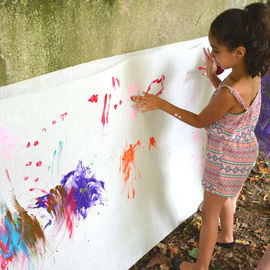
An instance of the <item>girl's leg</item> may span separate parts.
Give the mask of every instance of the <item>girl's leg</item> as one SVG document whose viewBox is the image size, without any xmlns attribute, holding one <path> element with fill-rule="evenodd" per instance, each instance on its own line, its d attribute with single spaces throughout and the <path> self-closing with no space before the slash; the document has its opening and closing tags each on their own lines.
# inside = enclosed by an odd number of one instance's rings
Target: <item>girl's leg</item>
<svg viewBox="0 0 270 270">
<path fill-rule="evenodd" d="M 225 202 L 220 214 L 221 232 L 218 234 L 217 241 L 218 242 L 224 243 L 228 243 L 233 242 L 233 228 L 234 218 L 233 220 L 234 212 L 234 203 L 232 199 L 233 198 L 230 198 Z"/>
<path fill-rule="evenodd" d="M 197 262 L 193 264 L 185 262 L 181 264 L 181 270 L 186 270 L 190 269 L 197 270 L 208 270 L 213 251 L 216 243 L 218 230 L 218 218 L 225 202 L 231 199 L 224 197 L 218 196 L 207 191 L 205 191 L 204 194 L 203 210 L 202 215 L 202 223 L 200 235 L 199 246 L 199 254 Z"/>
</svg>

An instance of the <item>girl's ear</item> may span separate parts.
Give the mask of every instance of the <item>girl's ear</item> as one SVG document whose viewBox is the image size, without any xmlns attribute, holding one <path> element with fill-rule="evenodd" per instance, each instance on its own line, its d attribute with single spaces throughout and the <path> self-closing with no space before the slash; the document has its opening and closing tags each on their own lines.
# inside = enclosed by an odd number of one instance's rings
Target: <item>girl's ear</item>
<svg viewBox="0 0 270 270">
<path fill-rule="evenodd" d="M 244 57 L 246 53 L 246 48 L 244 46 L 240 46 L 236 48 L 235 51 L 236 56 L 240 58 Z"/>
</svg>

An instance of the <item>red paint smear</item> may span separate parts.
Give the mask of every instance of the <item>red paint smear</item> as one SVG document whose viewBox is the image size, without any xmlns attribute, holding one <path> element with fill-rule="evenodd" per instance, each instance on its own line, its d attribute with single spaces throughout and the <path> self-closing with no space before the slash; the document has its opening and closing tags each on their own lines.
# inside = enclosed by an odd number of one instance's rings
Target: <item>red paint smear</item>
<svg viewBox="0 0 270 270">
<path fill-rule="evenodd" d="M 92 95 L 88 100 L 89 102 L 93 102 L 97 103 L 98 99 L 98 94 L 96 95 Z"/>
<path fill-rule="evenodd" d="M 164 89 L 164 83 L 165 77 L 163 74 L 162 77 L 159 79 L 154 80 L 149 86 L 147 90 L 147 92 L 148 94 L 151 89 L 151 87 L 154 83 L 161 84 L 161 88 L 157 94 L 156 94 L 157 96 L 161 95 Z"/>
<path fill-rule="evenodd" d="M 54 126 L 56 124 L 56 120 L 53 120 L 52 123 Z"/>
<path fill-rule="evenodd" d="M 121 158 L 120 171 L 122 168 L 122 173 L 124 176 L 124 185 L 122 190 L 121 193 L 122 194 L 128 183 L 130 183 L 132 190 L 132 197 L 134 200 L 135 194 L 135 190 L 133 184 L 134 179 L 130 179 L 130 175 L 132 168 L 135 169 L 135 162 L 134 164 L 135 158 L 135 151 L 137 150 L 136 147 L 141 145 L 140 141 L 138 139 L 138 142 L 134 145 L 130 144 L 128 149 L 126 150 L 124 150 L 124 152 Z M 128 188 L 128 198 L 130 198 L 129 194 L 130 190 L 130 185 Z"/>
<path fill-rule="evenodd" d="M 39 180 L 38 176 L 37 179 L 36 177 L 34 181 L 36 182 L 40 181 Z"/>
<path fill-rule="evenodd" d="M 40 142 L 36 141 L 34 142 L 34 146 L 36 146 L 40 144 L 38 143 Z"/>
<path fill-rule="evenodd" d="M 71 238 L 73 231 L 73 216 L 76 211 L 76 201 L 74 201 L 74 188 L 72 187 L 70 191 L 67 195 L 66 201 L 67 205 L 66 209 L 65 207 L 66 215 L 66 225 L 68 229 L 69 233 L 69 238 Z"/>
<path fill-rule="evenodd" d="M 37 167 L 40 167 L 42 165 L 42 161 L 38 161 L 36 164 Z"/>
<path fill-rule="evenodd" d="M 109 99 L 108 106 L 106 116 L 106 122 L 108 125 L 109 114 L 110 106 L 111 98 L 111 94 L 109 95 Z"/>
<path fill-rule="evenodd" d="M 201 70 L 205 70 L 207 68 L 203 66 L 201 66 L 197 69 Z"/>
<path fill-rule="evenodd" d="M 30 142 L 28 142 L 26 148 L 29 148 L 30 146 Z"/>
<path fill-rule="evenodd" d="M 105 112 L 107 104 L 107 94 L 105 94 L 104 100 L 104 104 L 102 116 L 101 121 L 103 125 L 104 128 L 105 124 Z"/>
<path fill-rule="evenodd" d="M 117 78 L 112 77 L 112 84 L 114 89 L 116 85 L 115 84 L 115 80 L 117 83 L 118 87 L 120 87 L 120 82 L 118 78 L 116 77 Z"/>
<path fill-rule="evenodd" d="M 30 178 L 28 176 L 23 178 L 25 179 L 24 180 L 26 181 Z"/>
<path fill-rule="evenodd" d="M 35 188 L 31 188 L 28 190 L 32 192 L 33 191 L 40 191 L 44 193 L 44 194 L 48 194 L 48 192 L 44 191 L 46 190 Z"/>
<path fill-rule="evenodd" d="M 6 173 L 8 180 L 10 183 L 11 185 L 11 181 L 9 173 L 7 169 L 6 168 Z"/>
<path fill-rule="evenodd" d="M 150 151 L 152 146 L 158 149 L 158 146 L 154 137 L 150 137 L 149 142 L 149 151 Z"/>
<path fill-rule="evenodd" d="M 115 104 L 114 107 L 114 109 L 117 109 L 117 106 L 119 105 Z"/>
<path fill-rule="evenodd" d="M 122 104 L 122 100 L 120 100 L 119 103 L 120 106 Z"/>
<path fill-rule="evenodd" d="M 27 166 L 31 166 L 32 164 L 31 160 L 30 162 L 25 165 Z"/>
<path fill-rule="evenodd" d="M 64 121 L 65 116 L 67 116 L 67 112 L 65 112 L 65 113 L 60 115 L 61 120 Z"/>
</svg>

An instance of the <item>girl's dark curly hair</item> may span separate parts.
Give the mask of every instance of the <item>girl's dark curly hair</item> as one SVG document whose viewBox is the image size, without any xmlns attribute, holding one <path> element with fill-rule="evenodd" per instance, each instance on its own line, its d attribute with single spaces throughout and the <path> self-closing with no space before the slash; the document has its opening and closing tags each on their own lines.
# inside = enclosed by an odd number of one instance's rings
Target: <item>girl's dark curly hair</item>
<svg viewBox="0 0 270 270">
<path fill-rule="evenodd" d="M 238 9 L 229 9 L 220 14 L 212 23 L 210 29 L 210 33 L 217 39 L 219 43 L 225 46 L 230 50 L 232 50 L 240 46 L 246 47 L 245 62 L 248 74 L 252 77 L 259 75 L 264 76 L 268 70 L 270 63 L 270 4 L 254 3 L 245 7 L 244 10 Z"/>
</svg>

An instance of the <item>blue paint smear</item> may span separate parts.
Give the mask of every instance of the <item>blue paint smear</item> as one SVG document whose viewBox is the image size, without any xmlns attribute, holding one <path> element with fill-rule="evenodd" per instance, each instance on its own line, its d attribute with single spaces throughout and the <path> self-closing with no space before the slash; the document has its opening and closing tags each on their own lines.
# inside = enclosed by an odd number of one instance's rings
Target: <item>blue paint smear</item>
<svg viewBox="0 0 270 270">
<path fill-rule="evenodd" d="M 7 216 L 5 218 L 4 224 L 4 228 L 0 229 L 0 237 L 3 244 L 8 247 L 8 250 L 5 254 L 0 248 L 0 254 L 3 254 L 5 259 L 6 259 L 12 256 L 16 255 L 17 252 L 22 251 L 29 258 L 30 254 L 25 242 L 23 239 L 22 232 L 17 231 L 19 230 L 18 226 L 14 227 L 14 226 Z M 18 216 L 14 216 L 14 220 L 18 219 L 20 217 Z"/>
<path fill-rule="evenodd" d="M 88 209 L 99 204 L 100 205 L 104 205 L 104 200 L 103 196 L 105 191 L 104 182 L 102 181 L 98 181 L 92 173 L 90 168 L 82 166 L 82 161 L 79 162 L 76 169 L 70 172 L 64 176 L 60 183 L 64 188 L 67 194 L 72 191 L 74 203 L 76 206 L 74 210 L 74 214 L 77 214 L 85 219 L 86 218 Z M 36 198 L 35 208 L 44 208 L 48 210 L 47 204 L 48 200 L 54 195 L 51 192 L 46 195 L 41 197 Z"/>
</svg>

